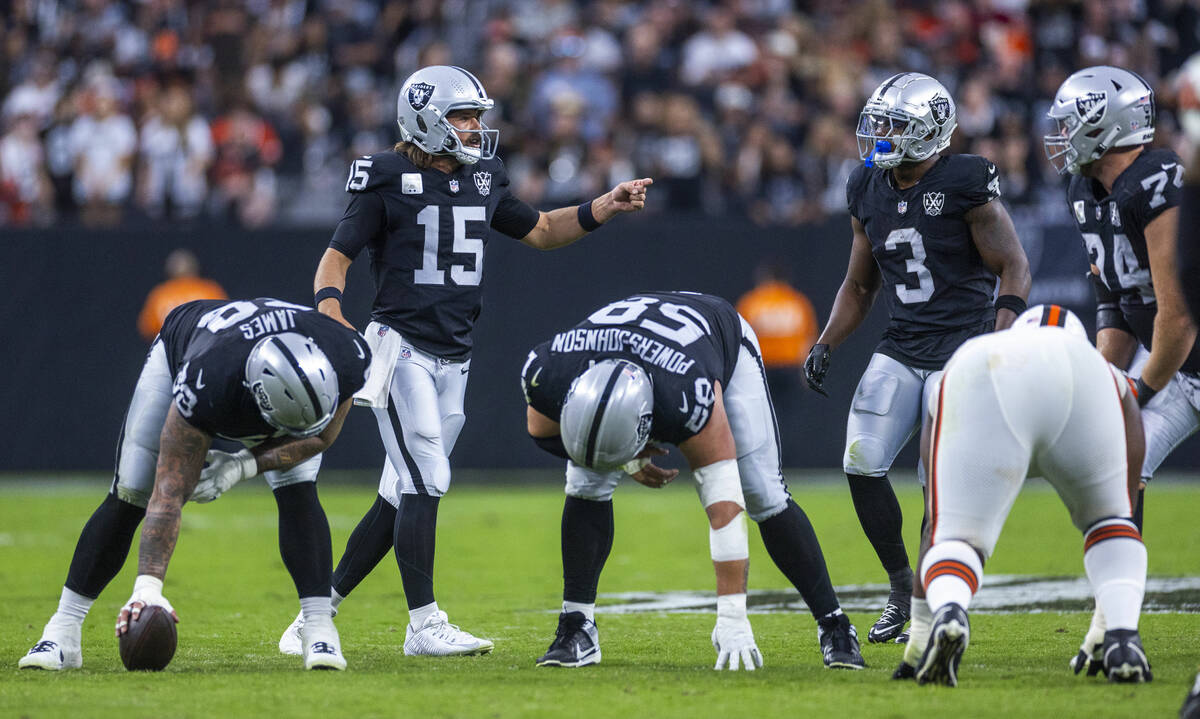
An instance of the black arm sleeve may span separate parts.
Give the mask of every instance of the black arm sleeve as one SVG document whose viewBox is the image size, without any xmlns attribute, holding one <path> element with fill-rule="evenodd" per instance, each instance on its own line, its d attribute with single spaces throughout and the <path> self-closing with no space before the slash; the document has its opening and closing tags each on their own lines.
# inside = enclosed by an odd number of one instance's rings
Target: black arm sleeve
<svg viewBox="0 0 1200 719">
<path fill-rule="evenodd" d="M 540 217 L 540 212 L 521 200 L 506 192 L 504 197 L 499 202 L 492 218 L 491 227 L 500 232 L 515 239 L 521 239 L 527 236 L 537 224 Z"/>
<path fill-rule="evenodd" d="M 531 437 L 538 447 L 551 454 L 566 459 L 571 459 L 565 448 L 561 435 L 556 435 L 552 437 L 539 438 L 531 436 Z"/>
<path fill-rule="evenodd" d="M 329 246 L 353 260 L 373 236 L 386 227 L 386 208 L 382 198 L 377 192 L 364 192 L 353 195 L 343 217 L 339 222 Z"/>
<path fill-rule="evenodd" d="M 1109 328 L 1118 329 L 1130 334 L 1134 334 L 1131 327 L 1125 319 L 1120 307 L 1119 300 L 1103 282 L 1099 276 L 1089 272 L 1089 277 L 1092 283 L 1097 305 L 1096 325 L 1097 331 Z"/>
</svg>

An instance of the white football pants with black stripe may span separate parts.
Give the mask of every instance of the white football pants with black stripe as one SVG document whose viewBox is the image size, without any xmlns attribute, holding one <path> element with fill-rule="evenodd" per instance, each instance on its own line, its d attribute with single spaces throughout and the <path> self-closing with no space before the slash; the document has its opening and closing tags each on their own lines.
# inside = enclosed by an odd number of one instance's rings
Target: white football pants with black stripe
<svg viewBox="0 0 1200 719">
<path fill-rule="evenodd" d="M 931 389 L 941 375 L 942 371 L 910 367 L 887 355 L 874 353 L 856 389 L 848 417 L 843 467 L 846 474 L 883 478 L 889 471 L 897 455 L 919 430 L 923 421 L 922 409 Z"/>
<path fill-rule="evenodd" d="M 1171 452 L 1200 428 L 1200 377 L 1183 373 L 1176 373 L 1166 387 L 1155 395 L 1141 411 L 1146 441 L 1146 451 L 1142 472 L 1143 480 L 1148 481 Z"/>
<path fill-rule="evenodd" d="M 157 339 L 149 351 L 124 420 L 118 443 L 112 491 L 119 499 L 143 508 L 147 506 L 155 481 L 160 436 L 173 398 L 173 381 L 163 342 Z M 265 472 L 264 477 L 272 489 L 302 482 L 316 482 L 323 455 L 318 455 L 287 470 Z M 253 446 L 259 442 L 244 442 L 248 446 Z"/>
<path fill-rule="evenodd" d="M 778 430 L 761 357 L 758 339 L 748 323 L 742 318 L 742 342 L 733 374 L 722 395 L 736 449 L 738 466 L 748 515 L 754 522 L 762 522 L 782 512 L 790 496 L 782 472 Z M 566 495 L 596 501 L 610 501 L 618 483 L 626 474 L 621 470 L 602 472 L 582 467 L 568 460 L 566 476 Z"/>
<path fill-rule="evenodd" d="M 387 455 L 380 482 L 379 494 L 394 507 L 398 507 L 400 494 L 423 494 L 440 497 L 448 491 L 450 482 L 449 457 L 465 421 L 463 409 L 470 363 L 445 360 L 426 353 L 404 342 L 392 376 L 388 409 L 373 408 Z"/>
</svg>

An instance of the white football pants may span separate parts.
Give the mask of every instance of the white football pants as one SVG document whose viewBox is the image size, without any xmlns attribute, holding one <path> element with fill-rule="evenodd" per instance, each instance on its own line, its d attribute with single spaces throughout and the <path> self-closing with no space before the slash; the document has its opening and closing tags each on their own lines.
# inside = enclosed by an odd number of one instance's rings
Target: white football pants
<svg viewBox="0 0 1200 719">
<path fill-rule="evenodd" d="M 872 477 L 883 477 L 888 473 L 897 455 L 920 429 L 923 417 L 922 409 L 942 371 L 910 367 L 887 355 L 875 352 L 857 386 L 848 417 L 843 467 L 844 473 Z"/>
</svg>

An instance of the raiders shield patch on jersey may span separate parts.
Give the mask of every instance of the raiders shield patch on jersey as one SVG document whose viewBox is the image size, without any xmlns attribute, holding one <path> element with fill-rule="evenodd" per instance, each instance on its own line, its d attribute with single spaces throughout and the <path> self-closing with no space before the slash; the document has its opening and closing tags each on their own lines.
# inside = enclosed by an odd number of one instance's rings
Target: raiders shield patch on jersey
<svg viewBox="0 0 1200 719">
<path fill-rule="evenodd" d="M 491 173 L 486 171 L 477 171 L 473 176 L 475 184 L 480 195 L 485 197 L 490 194 L 491 177 Z"/>
<path fill-rule="evenodd" d="M 940 192 L 928 192 L 923 195 L 923 204 L 927 216 L 937 216 L 941 214 L 944 203 L 944 193 Z"/>
<path fill-rule="evenodd" d="M 929 103 L 933 120 L 939 126 L 945 125 L 950 117 L 950 99 L 939 95 L 934 97 Z"/>
<path fill-rule="evenodd" d="M 1103 91 L 1099 92 L 1090 92 L 1076 98 L 1076 106 L 1078 113 L 1084 122 L 1091 124 L 1098 124 L 1103 118 L 1106 112 L 1107 106 L 1107 93 Z"/>
<path fill-rule="evenodd" d="M 414 110 L 419 111 L 423 109 L 428 103 L 432 96 L 434 89 L 434 85 L 423 82 L 418 82 L 413 84 L 409 87 L 408 94 L 408 101 L 410 105 Z"/>
</svg>

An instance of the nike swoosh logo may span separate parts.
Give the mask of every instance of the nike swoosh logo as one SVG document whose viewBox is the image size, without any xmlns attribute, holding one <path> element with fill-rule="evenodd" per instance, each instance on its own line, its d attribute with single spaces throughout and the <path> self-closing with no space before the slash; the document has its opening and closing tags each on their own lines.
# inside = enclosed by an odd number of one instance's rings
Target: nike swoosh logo
<svg viewBox="0 0 1200 719">
<path fill-rule="evenodd" d="M 196 389 L 203 389 L 206 385 L 202 381 L 203 368 L 198 371 L 196 383 Z"/>
<path fill-rule="evenodd" d="M 1165 163 L 1161 164 L 1161 168 L 1165 170 L 1167 170 L 1171 169 L 1176 166 L 1177 163 L 1171 162 L 1173 163 Z"/>
<path fill-rule="evenodd" d="M 538 378 L 543 368 L 539 368 L 532 377 L 530 381 L 530 387 L 536 387 L 539 385 Z"/>
<path fill-rule="evenodd" d="M 460 370 L 460 374 L 466 375 L 469 371 L 469 367 L 464 367 Z"/>
<path fill-rule="evenodd" d="M 682 412 L 686 413 L 688 409 L 688 402 L 686 393 L 681 391 L 681 395 L 683 399 L 683 405 L 678 409 Z"/>
<path fill-rule="evenodd" d="M 356 340 L 354 343 L 356 348 L 358 359 L 365 359 L 365 354 L 362 347 L 360 343 Z"/>
</svg>

